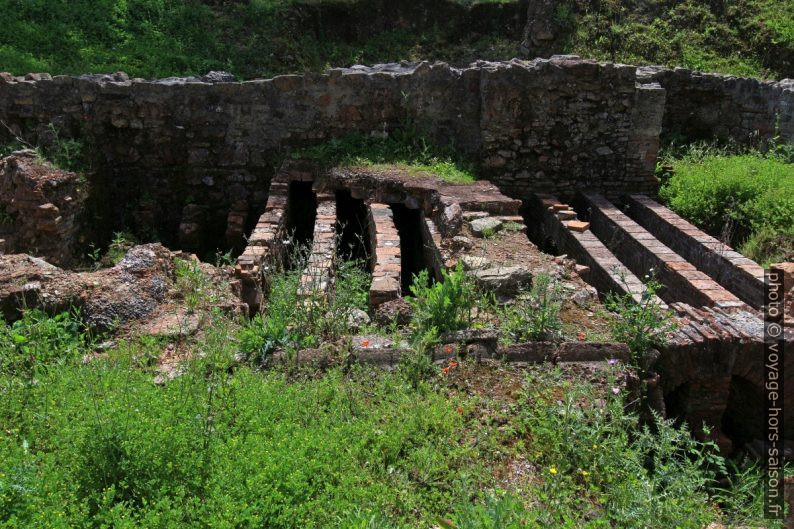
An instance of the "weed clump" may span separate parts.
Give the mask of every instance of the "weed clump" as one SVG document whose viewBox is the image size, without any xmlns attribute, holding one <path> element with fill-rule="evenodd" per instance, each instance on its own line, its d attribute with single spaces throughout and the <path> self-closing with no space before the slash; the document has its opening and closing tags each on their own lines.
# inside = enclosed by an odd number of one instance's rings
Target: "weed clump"
<svg viewBox="0 0 794 529">
<path fill-rule="evenodd" d="M 416 336 L 422 336 L 467 328 L 472 320 L 472 309 L 476 300 L 474 284 L 464 271 L 460 263 L 453 271 L 442 270 L 442 280 L 434 283 L 430 284 L 428 272 L 424 270 L 415 276 L 410 289 L 413 297 L 409 298 L 413 311 L 411 326 Z"/>
<path fill-rule="evenodd" d="M 652 277 L 646 276 L 647 283 L 639 301 L 635 300 L 630 293 L 619 295 L 612 293 L 608 294 L 606 300 L 606 307 L 615 313 L 616 317 L 611 320 L 611 330 L 613 338 L 618 342 L 627 344 L 632 352 L 634 363 L 644 372 L 648 372 L 650 359 L 649 353 L 653 349 L 663 346 L 666 341 L 668 332 L 674 330 L 675 326 L 670 314 L 662 308 L 657 297 L 661 284 Z"/>
<path fill-rule="evenodd" d="M 516 301 L 512 304 L 504 306 L 499 312 L 499 319 L 501 323 L 501 331 L 509 337 L 510 341 L 517 342 L 559 339 L 562 328 L 562 323 L 559 316 L 563 301 L 562 292 L 559 285 L 547 273 L 539 273 L 533 279 L 532 287 L 527 291 L 518 295 Z"/>
</svg>

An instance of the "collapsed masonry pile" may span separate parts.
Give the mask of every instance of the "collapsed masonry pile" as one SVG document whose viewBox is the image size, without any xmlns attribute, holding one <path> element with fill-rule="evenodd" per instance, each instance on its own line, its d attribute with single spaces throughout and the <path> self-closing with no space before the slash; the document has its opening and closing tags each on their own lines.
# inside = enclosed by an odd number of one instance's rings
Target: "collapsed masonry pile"
<svg viewBox="0 0 794 529">
<path fill-rule="evenodd" d="M 27 150 L 18 152 L 0 160 L 0 253 L 15 253 L 30 252 L 42 257 L 51 263 L 59 265 L 69 265 L 72 261 L 78 237 L 79 223 L 85 194 L 84 185 L 77 174 L 56 169 L 40 159 L 34 151 Z"/>
</svg>

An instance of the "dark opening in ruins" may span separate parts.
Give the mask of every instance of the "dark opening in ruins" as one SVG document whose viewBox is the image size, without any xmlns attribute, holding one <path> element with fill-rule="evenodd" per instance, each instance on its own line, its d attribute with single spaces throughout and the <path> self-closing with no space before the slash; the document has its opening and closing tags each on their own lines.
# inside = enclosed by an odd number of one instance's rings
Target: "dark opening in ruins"
<svg viewBox="0 0 794 529">
<path fill-rule="evenodd" d="M 736 447 L 741 446 L 755 439 L 763 439 L 763 431 L 758 416 L 758 410 L 764 409 L 765 396 L 763 388 L 747 380 L 745 377 L 732 376 L 728 402 L 722 420 L 722 430 L 733 442 Z"/>
<path fill-rule="evenodd" d="M 429 269 L 422 237 L 422 220 L 420 210 L 407 208 L 404 204 L 391 204 L 395 225 L 399 234 L 401 251 L 401 283 L 402 293 L 410 293 L 410 287 L 413 282 L 413 277 L 422 271 Z"/>
<path fill-rule="evenodd" d="M 519 212 L 523 219 L 526 229 L 527 238 L 541 250 L 552 255 L 559 255 L 560 253 L 553 239 L 546 231 L 544 223 L 544 213 L 538 200 L 532 199 L 530 200 L 523 200 Z"/>
<path fill-rule="evenodd" d="M 317 212 L 317 200 L 311 182 L 292 181 L 289 186 L 288 203 L 287 209 L 288 215 L 286 226 L 287 232 L 291 238 L 293 247 L 302 248 L 310 248 L 313 238 L 314 228 Z"/>
<path fill-rule="evenodd" d="M 664 396 L 665 411 L 667 418 L 673 418 L 682 421 L 686 415 L 690 399 L 690 383 L 685 383 L 678 386 Z"/>
<path fill-rule="evenodd" d="M 337 232 L 339 237 L 337 249 L 338 255 L 341 259 L 361 262 L 361 267 L 366 267 L 371 255 L 370 240 L 368 233 L 367 208 L 363 200 L 353 198 L 349 190 L 338 190 L 336 194 Z"/>
</svg>

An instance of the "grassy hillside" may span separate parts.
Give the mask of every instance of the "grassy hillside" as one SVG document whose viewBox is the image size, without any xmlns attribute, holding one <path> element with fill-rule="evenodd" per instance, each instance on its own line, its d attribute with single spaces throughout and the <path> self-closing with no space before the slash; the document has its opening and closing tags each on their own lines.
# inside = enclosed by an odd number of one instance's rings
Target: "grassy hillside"
<svg viewBox="0 0 794 529">
<path fill-rule="evenodd" d="M 587 1 L 571 0 L 568 4 L 558 7 L 558 23 L 567 30 L 566 50 L 583 56 L 634 64 L 650 63 L 685 67 L 696 70 L 729 73 L 742 76 L 781 78 L 794 76 L 794 2 L 787 0 L 688 0 L 682 1 L 660 0 L 619 0 Z"/>
<path fill-rule="evenodd" d="M 463 63 L 478 59 L 510 59 L 518 53 L 521 29 L 488 22 L 484 15 L 464 24 L 439 2 L 400 5 L 376 0 L 338 0 L 334 2 L 283 0 L 257 0 L 226 2 L 200 2 L 196 0 L 112 0 L 56 2 L 49 0 L 0 0 L 4 30 L 0 35 L 0 70 L 19 74 L 45 70 L 54 74 L 125 71 L 133 76 L 151 77 L 202 74 L 212 69 L 226 69 L 243 78 L 262 77 L 280 73 L 323 70 L 327 67 L 403 60 L 434 59 Z M 559 50 L 601 59 L 635 63 L 656 63 L 763 77 L 794 77 L 794 2 L 775 0 L 706 1 L 569 0 L 559 3 L 554 18 L 562 36 Z M 516 4 L 508 0 L 450 0 L 451 4 L 470 8 L 474 4 Z M 419 16 L 410 9 L 425 9 Z"/>
<path fill-rule="evenodd" d="M 374 13 L 358 13 L 357 28 L 341 36 L 334 28 L 339 22 L 318 20 L 313 7 L 320 2 L 297 2 L 290 0 L 258 0 L 214 3 L 191 0 L 77 0 L 68 2 L 0 0 L 0 12 L 6 29 L 0 36 L 0 69 L 20 74 L 31 71 L 47 71 L 55 74 L 124 71 L 133 76 L 152 77 L 201 74 L 213 69 L 228 70 L 243 78 L 264 77 L 280 73 L 321 70 L 331 66 L 418 59 L 423 57 L 465 60 L 513 57 L 521 30 L 507 37 L 496 33 L 465 36 L 454 34 L 455 28 L 451 20 L 415 20 L 408 24 L 398 21 L 384 31 L 365 31 Z M 359 2 L 335 2 L 336 8 L 347 9 Z M 474 2 L 460 0 L 457 4 L 468 7 Z"/>
</svg>

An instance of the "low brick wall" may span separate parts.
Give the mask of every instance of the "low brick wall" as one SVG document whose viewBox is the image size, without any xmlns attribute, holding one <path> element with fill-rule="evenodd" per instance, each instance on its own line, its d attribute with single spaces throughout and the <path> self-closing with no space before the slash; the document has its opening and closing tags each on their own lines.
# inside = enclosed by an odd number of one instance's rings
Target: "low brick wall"
<svg viewBox="0 0 794 529">
<path fill-rule="evenodd" d="M 690 263 L 665 245 L 603 197 L 595 194 L 583 195 L 589 207 L 590 228 L 609 249 L 637 275 L 642 276 L 653 273 L 663 286 L 660 297 L 668 302 L 680 301 L 695 306 L 717 306 L 725 308 L 737 308 L 745 306 L 740 300 Z"/>
<path fill-rule="evenodd" d="M 432 219 L 422 215 L 421 227 L 423 227 L 421 232 L 425 262 L 430 270 L 437 280 L 442 279 L 442 270 L 446 270 L 446 265 L 440 250 L 442 243 L 442 238 L 436 224 Z"/>
<path fill-rule="evenodd" d="M 82 210 L 85 194 L 79 175 L 58 169 L 39 160 L 33 151 L 24 151 L 0 160 L 0 213 L 4 214 L 0 224 L 0 253 L 26 253 L 44 258 L 50 263 L 64 267 L 74 263 L 79 243 L 86 224 Z"/>
<path fill-rule="evenodd" d="M 661 376 L 661 383 L 667 402 L 674 407 L 666 410 L 683 416 L 697 434 L 704 422 L 712 429 L 712 436 L 728 454 L 731 450 L 731 441 L 723 433 L 723 425 L 730 424 L 744 436 L 759 439 L 763 436 L 758 416 L 763 404 L 764 371 L 763 354 L 763 321 L 759 312 L 739 309 L 728 311 L 715 307 L 694 308 L 683 303 L 675 303 L 670 306 L 676 313 L 677 330 L 669 336 L 655 368 Z M 789 388 L 794 381 L 794 355 L 785 355 L 781 370 L 788 377 L 780 382 Z M 794 346 L 794 328 L 785 328 L 784 335 L 787 350 Z M 789 411 L 794 405 L 794 394 L 787 392 L 782 406 Z M 786 422 L 785 439 L 794 440 L 794 426 Z M 752 396 L 757 397 L 758 401 L 743 401 Z M 741 393 L 749 390 L 751 395 Z"/>
<path fill-rule="evenodd" d="M 568 342 L 559 343 L 545 342 L 528 342 L 506 346 L 499 349 L 497 354 L 509 362 L 541 363 L 546 362 L 606 362 L 610 360 L 618 360 L 625 363 L 631 360 L 631 354 L 627 345 L 620 343 Z"/>
<path fill-rule="evenodd" d="M 589 268 L 585 278 L 591 284 L 601 293 L 612 292 L 622 294 L 629 293 L 635 301 L 640 302 L 646 289 L 642 281 L 623 264 L 589 229 L 578 231 L 570 229 L 566 224 L 577 216 L 572 209 L 563 210 L 555 209 L 553 205 L 561 203 L 555 198 L 549 195 L 539 195 L 535 201 L 538 208 L 543 211 L 545 235 L 551 238 L 558 250 L 572 258 L 578 263 Z M 662 301 L 658 300 L 660 307 L 667 307 Z"/>
<path fill-rule="evenodd" d="M 663 243 L 752 307 L 758 309 L 762 308 L 763 304 L 764 270 L 760 265 L 736 252 L 730 247 L 703 232 L 667 208 L 644 195 L 631 195 L 623 198 L 628 207 L 626 211 L 630 217 L 645 228 Z"/>
<path fill-rule="evenodd" d="M 372 281 L 369 292 L 369 305 L 374 308 L 383 303 L 401 297 L 401 265 L 400 238 L 394 222 L 393 213 L 390 207 L 386 204 L 374 203 L 367 206 L 368 210 L 369 232 L 372 251 L 371 265 L 372 273 Z"/>
<path fill-rule="evenodd" d="M 268 266 L 274 260 L 280 259 L 279 250 L 280 246 L 279 240 L 284 234 L 288 203 L 288 182 L 280 181 L 274 181 L 271 185 L 268 199 L 265 211 L 260 217 L 248 239 L 248 243 L 243 252 L 237 259 L 235 274 L 241 281 L 241 296 L 252 311 L 256 311 L 262 303 L 262 280 Z"/>
<path fill-rule="evenodd" d="M 317 211 L 314 228 L 312 245 L 306 268 L 303 272 L 299 289 L 299 296 L 326 295 L 331 286 L 336 258 L 336 202 L 334 194 L 317 193 Z"/>
</svg>

